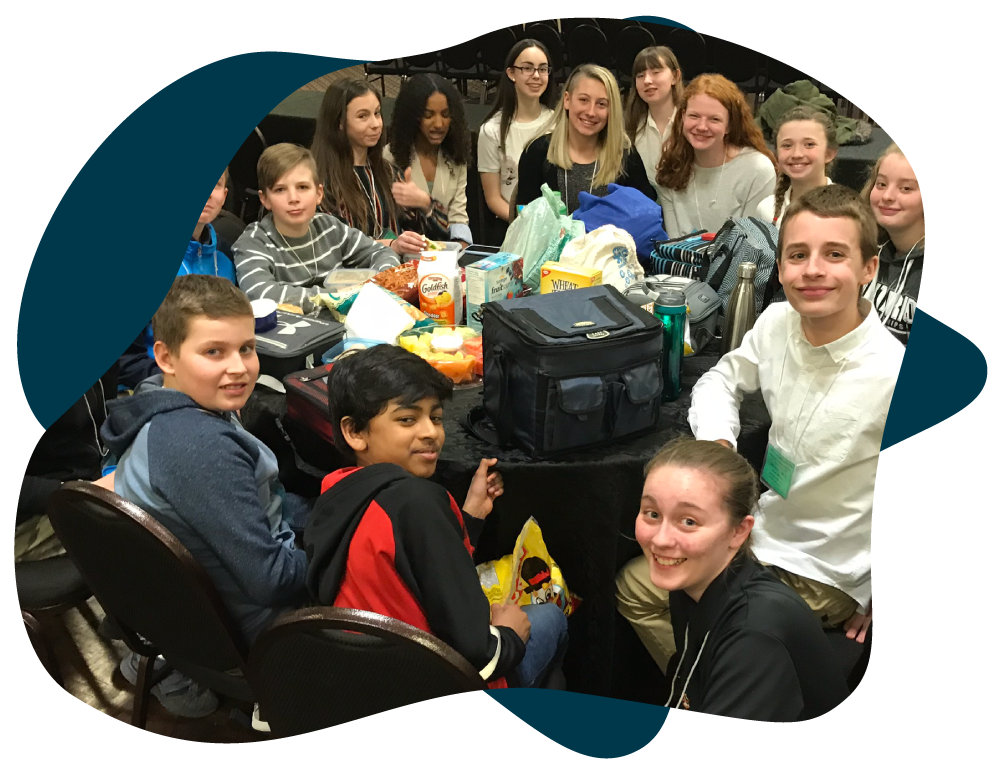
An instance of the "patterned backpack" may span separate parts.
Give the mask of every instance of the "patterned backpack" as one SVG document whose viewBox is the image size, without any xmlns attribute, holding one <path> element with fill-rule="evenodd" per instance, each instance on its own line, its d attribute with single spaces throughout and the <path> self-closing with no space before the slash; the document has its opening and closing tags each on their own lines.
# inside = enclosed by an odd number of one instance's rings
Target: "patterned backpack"
<svg viewBox="0 0 1000 782">
<path fill-rule="evenodd" d="M 754 217 L 728 219 L 717 234 L 709 265 L 707 281 L 719 294 L 722 300 L 723 318 L 726 313 L 729 297 L 736 286 L 738 266 L 745 261 L 757 264 L 754 280 L 756 312 L 758 316 L 772 301 L 785 301 L 784 292 L 779 282 L 776 260 L 778 229 L 773 224 Z"/>
</svg>

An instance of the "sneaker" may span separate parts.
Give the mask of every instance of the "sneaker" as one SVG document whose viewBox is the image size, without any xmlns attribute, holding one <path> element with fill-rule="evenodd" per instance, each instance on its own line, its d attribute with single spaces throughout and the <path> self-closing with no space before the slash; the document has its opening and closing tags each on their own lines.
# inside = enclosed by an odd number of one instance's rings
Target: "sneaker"
<svg viewBox="0 0 1000 782">
<path fill-rule="evenodd" d="M 168 712 L 176 716 L 191 718 L 200 718 L 213 713 L 219 706 L 218 697 L 211 691 L 175 669 L 152 689 L 152 693 Z M 120 665 L 120 670 L 125 679 L 134 686 L 137 682 L 140 657 L 136 652 L 124 657 Z M 154 661 L 154 673 L 162 670 L 166 663 L 162 657 L 157 657 Z"/>
</svg>

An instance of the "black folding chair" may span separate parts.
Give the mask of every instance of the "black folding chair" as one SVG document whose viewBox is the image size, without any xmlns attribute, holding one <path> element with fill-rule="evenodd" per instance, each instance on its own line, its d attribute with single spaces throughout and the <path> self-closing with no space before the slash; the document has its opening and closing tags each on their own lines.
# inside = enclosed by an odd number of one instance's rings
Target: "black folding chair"
<svg viewBox="0 0 1000 782">
<path fill-rule="evenodd" d="M 745 93 L 753 96 L 752 105 L 755 110 L 759 101 L 759 94 L 763 86 L 762 77 L 761 56 L 755 51 L 723 39 L 713 38 L 713 62 L 715 70 L 733 82 Z"/>
<path fill-rule="evenodd" d="M 517 36 L 513 28 L 503 28 L 477 38 L 480 54 L 480 59 L 483 69 L 482 80 L 481 103 L 485 103 L 488 90 L 491 83 L 495 84 L 504 74 L 507 54 L 517 41 Z"/>
<path fill-rule="evenodd" d="M 682 73 L 686 82 L 703 73 L 708 72 L 707 40 L 700 34 L 691 30 L 679 28 L 669 28 L 670 32 L 666 37 L 665 43 L 675 54 L 681 67 Z"/>
<path fill-rule="evenodd" d="M 49 504 L 49 516 L 58 537 L 103 608 L 121 630 L 125 645 L 141 655 L 133 707 L 132 725 L 145 728 L 150 691 L 173 667 L 214 691 L 244 702 L 256 701 L 245 676 L 247 649 L 241 634 L 204 569 L 193 558 L 189 551 L 165 528 L 149 514 L 114 493 L 90 483 L 77 481 L 65 484 L 53 494 Z M 152 660 L 161 654 L 168 664 L 155 675 Z"/>
<path fill-rule="evenodd" d="M 439 639 L 398 620 L 365 611 L 333 608 L 306 608 L 281 616 L 257 638 L 250 652 L 249 675 L 258 696 L 261 716 L 267 721 L 273 736 L 297 735 L 337 725 L 418 702 L 457 693 L 484 689 L 485 683 L 471 664 Z"/>
<path fill-rule="evenodd" d="M 598 27 L 587 25 L 580 25 L 572 30 L 567 36 L 566 49 L 566 64 L 570 70 L 581 64 L 591 62 L 610 68 L 614 66 L 611 59 L 607 37 Z"/>
<path fill-rule="evenodd" d="M 74 607 L 81 605 L 93 594 L 69 556 L 56 556 L 48 559 L 15 563 L 15 576 L 18 599 L 24 625 L 36 653 L 50 675 L 60 686 L 64 685 L 54 652 L 40 620 L 44 617 L 57 617 Z"/>
<path fill-rule="evenodd" d="M 632 65 L 639 52 L 648 47 L 655 45 L 655 40 L 651 32 L 637 24 L 633 24 L 620 30 L 616 37 L 614 46 L 616 66 L 621 80 L 626 84 L 631 84 Z"/>
<path fill-rule="evenodd" d="M 259 158 L 267 146 L 267 141 L 259 128 L 255 127 L 236 152 L 229 164 L 229 175 L 231 182 L 227 208 L 246 224 L 260 219 L 261 207 L 259 196 L 256 169 Z"/>
</svg>

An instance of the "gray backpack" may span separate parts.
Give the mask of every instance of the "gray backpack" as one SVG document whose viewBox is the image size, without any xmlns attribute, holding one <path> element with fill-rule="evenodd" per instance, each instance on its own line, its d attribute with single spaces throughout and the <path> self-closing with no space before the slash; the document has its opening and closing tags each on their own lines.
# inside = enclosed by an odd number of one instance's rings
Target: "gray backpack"
<svg viewBox="0 0 1000 782">
<path fill-rule="evenodd" d="M 707 281 L 719 294 L 722 301 L 722 316 L 726 314 L 729 296 L 736 287 L 738 266 L 744 262 L 753 262 L 757 266 L 754 281 L 756 312 L 758 316 L 772 301 L 785 301 L 784 292 L 779 282 L 776 260 L 778 233 L 777 227 L 771 223 L 754 217 L 729 219 L 717 234 L 709 265 Z"/>
</svg>

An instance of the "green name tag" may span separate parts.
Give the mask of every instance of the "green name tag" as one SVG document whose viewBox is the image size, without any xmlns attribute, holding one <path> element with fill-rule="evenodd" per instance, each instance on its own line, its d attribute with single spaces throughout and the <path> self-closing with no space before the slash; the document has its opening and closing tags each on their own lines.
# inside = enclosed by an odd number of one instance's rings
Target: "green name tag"
<svg viewBox="0 0 1000 782">
<path fill-rule="evenodd" d="M 796 467 L 794 463 L 773 445 L 769 444 L 767 448 L 765 459 L 761 475 L 763 482 L 770 488 L 787 500 L 788 495 Z"/>
<path fill-rule="evenodd" d="M 378 238 L 384 239 L 393 240 L 399 237 L 391 230 L 387 228 L 383 232 L 382 236 Z"/>
</svg>

